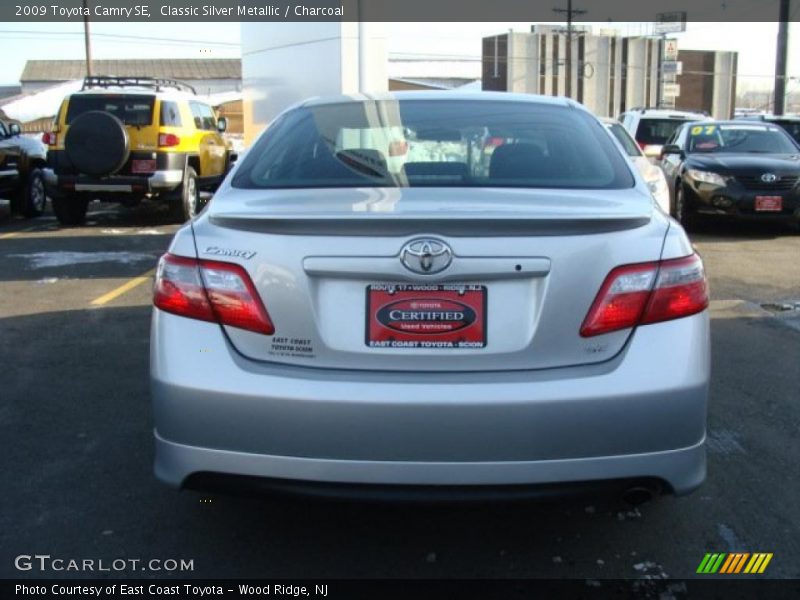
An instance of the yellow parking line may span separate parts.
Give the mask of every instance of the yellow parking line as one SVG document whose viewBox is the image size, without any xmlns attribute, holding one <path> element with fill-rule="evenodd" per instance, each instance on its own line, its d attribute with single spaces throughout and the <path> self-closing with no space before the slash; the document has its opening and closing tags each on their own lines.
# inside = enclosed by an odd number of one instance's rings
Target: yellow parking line
<svg viewBox="0 0 800 600">
<path fill-rule="evenodd" d="M 150 280 L 156 269 L 150 269 L 150 270 L 137 277 L 133 278 L 124 284 L 105 294 L 91 301 L 91 306 L 102 306 L 142 284 Z"/>
<path fill-rule="evenodd" d="M 33 231 L 39 229 L 38 225 L 16 231 L 4 234 L 0 234 L 0 240 L 4 239 L 8 239 L 16 237 L 24 233 Z"/>
</svg>

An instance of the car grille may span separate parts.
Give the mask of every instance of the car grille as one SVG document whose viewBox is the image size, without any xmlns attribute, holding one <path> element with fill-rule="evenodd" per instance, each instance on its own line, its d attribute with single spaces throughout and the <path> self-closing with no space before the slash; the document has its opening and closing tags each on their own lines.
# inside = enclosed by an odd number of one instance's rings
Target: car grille
<svg viewBox="0 0 800 600">
<path fill-rule="evenodd" d="M 761 182 L 761 175 L 753 176 L 737 176 L 736 178 L 747 190 L 767 190 L 782 191 L 791 190 L 797 183 L 799 178 L 795 176 L 783 176 L 777 181 L 770 183 Z"/>
</svg>

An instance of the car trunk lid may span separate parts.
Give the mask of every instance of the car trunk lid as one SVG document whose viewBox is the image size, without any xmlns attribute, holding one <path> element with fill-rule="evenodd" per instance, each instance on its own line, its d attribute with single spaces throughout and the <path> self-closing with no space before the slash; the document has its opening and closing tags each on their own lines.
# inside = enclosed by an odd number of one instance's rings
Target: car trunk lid
<svg viewBox="0 0 800 600">
<path fill-rule="evenodd" d="M 199 258 L 234 262 L 246 268 L 277 329 L 272 337 L 225 326 L 226 335 L 241 354 L 255 360 L 323 368 L 399 371 L 473 371 L 547 368 L 598 362 L 612 358 L 623 346 L 631 331 L 619 331 L 588 339 L 580 337 L 579 329 L 607 273 L 617 265 L 658 260 L 668 223 L 653 213 L 649 199 L 637 189 L 602 192 L 502 189 L 377 188 L 280 191 L 240 191 L 213 205 L 194 225 Z M 404 264 L 402 250 L 420 239 L 445 246 L 452 252 L 449 264 L 437 273 L 416 272 Z M 444 315 L 448 323 L 443 325 L 436 319 Z"/>
</svg>

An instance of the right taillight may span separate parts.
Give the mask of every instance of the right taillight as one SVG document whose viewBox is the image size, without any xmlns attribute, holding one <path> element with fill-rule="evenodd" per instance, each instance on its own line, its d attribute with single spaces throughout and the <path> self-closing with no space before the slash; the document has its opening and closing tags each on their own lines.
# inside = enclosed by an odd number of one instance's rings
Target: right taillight
<svg viewBox="0 0 800 600">
<path fill-rule="evenodd" d="M 158 147 L 172 147 L 180 145 L 180 139 L 177 135 L 170 133 L 161 133 L 158 137 Z"/>
<path fill-rule="evenodd" d="M 706 309 L 709 301 L 707 284 L 701 259 L 696 254 L 684 258 L 617 267 L 607 276 L 580 329 L 581 336 L 589 337 L 629 328 L 642 324 L 656 323 L 693 315 Z"/>
<path fill-rule="evenodd" d="M 272 336 L 275 328 L 248 274 L 240 265 L 218 261 L 199 260 L 167 254 L 161 258 L 157 271 L 154 289 L 154 305 L 161 310 L 189 318 L 214 322 Z"/>
</svg>

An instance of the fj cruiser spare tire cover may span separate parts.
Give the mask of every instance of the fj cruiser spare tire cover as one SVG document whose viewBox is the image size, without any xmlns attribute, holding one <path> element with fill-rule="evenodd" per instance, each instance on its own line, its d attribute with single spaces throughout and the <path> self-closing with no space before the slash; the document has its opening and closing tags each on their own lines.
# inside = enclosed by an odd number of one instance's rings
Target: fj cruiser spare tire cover
<svg viewBox="0 0 800 600">
<path fill-rule="evenodd" d="M 122 121 L 112 114 L 102 111 L 89 111 L 74 119 L 70 124 L 65 139 L 65 151 L 73 166 L 81 173 L 97 177 L 115 173 L 127 162 L 130 152 L 129 136 Z"/>
</svg>

